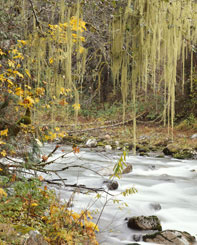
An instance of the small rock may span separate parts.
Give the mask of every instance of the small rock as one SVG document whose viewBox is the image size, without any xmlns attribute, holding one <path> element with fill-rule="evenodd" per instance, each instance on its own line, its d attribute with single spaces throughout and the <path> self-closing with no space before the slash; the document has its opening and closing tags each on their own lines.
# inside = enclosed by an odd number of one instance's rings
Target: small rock
<svg viewBox="0 0 197 245">
<path fill-rule="evenodd" d="M 88 139 L 86 143 L 86 146 L 89 147 L 96 147 L 97 146 L 97 142 L 96 139 Z"/>
<path fill-rule="evenodd" d="M 132 172 L 133 168 L 131 164 L 127 164 L 127 166 L 124 170 L 123 168 L 122 174 L 126 174 Z"/>
<path fill-rule="evenodd" d="M 197 133 L 196 133 L 192 135 L 191 138 L 192 139 L 197 139 Z"/>
<path fill-rule="evenodd" d="M 141 235 L 139 234 L 134 234 L 133 236 L 133 240 L 137 242 L 141 240 Z"/>
<path fill-rule="evenodd" d="M 112 146 L 110 145 L 105 145 L 105 151 L 111 151 L 112 150 Z"/>
<path fill-rule="evenodd" d="M 163 231 L 157 232 L 153 234 L 148 234 L 144 236 L 143 237 L 143 241 L 148 242 L 159 244 L 168 245 L 190 245 L 195 244 L 196 239 L 195 238 L 195 237 L 190 235 L 189 233 L 185 232 L 178 231 L 174 230 L 167 230 Z"/>
<path fill-rule="evenodd" d="M 115 141 L 115 145 L 118 147 L 120 143 L 118 142 L 120 141 Z"/>
<path fill-rule="evenodd" d="M 118 189 L 118 182 L 117 181 L 107 180 L 102 183 L 106 184 L 108 189 L 110 190 L 114 190 Z"/>
<path fill-rule="evenodd" d="M 157 230 L 161 231 L 162 229 L 160 222 L 160 221 L 157 216 L 139 216 L 137 217 L 133 217 L 129 218 L 128 222 L 127 224 L 129 228 L 137 230 Z"/>
<path fill-rule="evenodd" d="M 158 203 L 151 203 L 150 206 L 152 209 L 157 210 L 155 211 L 161 210 L 161 205 Z"/>
<path fill-rule="evenodd" d="M 110 140 L 111 138 L 111 136 L 107 134 L 104 136 L 105 140 Z"/>
</svg>

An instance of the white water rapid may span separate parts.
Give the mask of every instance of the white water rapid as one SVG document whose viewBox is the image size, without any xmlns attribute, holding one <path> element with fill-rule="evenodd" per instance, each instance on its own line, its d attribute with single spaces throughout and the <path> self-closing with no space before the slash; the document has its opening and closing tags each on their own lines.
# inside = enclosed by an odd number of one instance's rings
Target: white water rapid
<svg viewBox="0 0 197 245">
<path fill-rule="evenodd" d="M 126 159 L 126 162 L 132 164 L 133 168 L 133 172 L 122 175 L 121 179 L 116 179 L 120 185 L 117 190 L 108 192 L 115 196 L 113 197 L 101 191 L 101 198 L 97 200 L 95 192 L 90 192 L 86 194 L 80 193 L 75 193 L 72 210 L 79 211 L 82 209 L 88 209 L 93 212 L 94 221 L 96 224 L 98 217 L 103 211 L 98 223 L 100 232 L 96 235 L 100 245 L 117 244 L 131 244 L 135 242 L 134 238 L 142 236 L 143 232 L 129 229 L 124 218 L 129 217 L 143 215 L 156 215 L 160 219 L 163 230 L 169 229 L 185 231 L 197 237 L 197 160 L 181 160 L 166 158 L 159 158 L 134 156 L 129 154 Z M 104 174 L 110 172 L 120 156 L 121 152 L 96 152 L 96 150 L 85 149 L 81 149 L 79 154 L 70 153 L 66 155 L 47 167 L 49 169 L 61 169 L 68 166 L 79 165 L 86 167 L 84 168 L 73 167 L 58 173 L 63 178 L 67 178 L 64 184 L 71 184 L 84 185 L 90 188 L 99 188 L 103 187 L 107 191 L 106 187 L 102 182 L 110 177 L 97 175 L 96 172 Z M 59 188 L 55 188 L 60 194 L 61 199 L 66 201 L 73 193 L 64 187 Z M 49 160 L 55 159 L 68 151 L 72 151 L 71 147 L 67 147 L 61 146 Z M 120 194 L 123 190 L 134 187 L 137 189 L 138 193 L 130 195 L 126 197 Z M 46 145 L 43 150 L 45 154 L 51 152 L 55 145 Z M 43 176 L 48 179 L 57 179 L 57 175 L 53 175 Z M 120 199 L 119 204 L 114 204 L 112 199 Z M 140 241 L 136 242 L 140 244 L 151 244 Z M 125 201 L 128 206 L 123 205 Z M 65 150 L 63 154 L 61 150 Z M 87 192 L 84 188 L 84 193 Z M 103 205 L 105 206 L 102 212 Z M 93 170 L 92 172 L 88 168 Z"/>
</svg>

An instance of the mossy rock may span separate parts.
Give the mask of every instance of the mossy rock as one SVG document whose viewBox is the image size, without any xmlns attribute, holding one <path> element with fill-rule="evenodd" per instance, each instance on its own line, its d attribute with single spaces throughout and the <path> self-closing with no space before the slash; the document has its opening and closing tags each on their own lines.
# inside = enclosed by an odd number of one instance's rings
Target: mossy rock
<svg viewBox="0 0 197 245">
<path fill-rule="evenodd" d="M 159 218 L 156 216 L 136 216 L 138 217 L 133 217 L 129 218 L 129 219 L 127 224 L 129 228 L 137 230 L 156 230 L 161 231 L 162 229 Z"/>
<path fill-rule="evenodd" d="M 166 155 L 172 155 L 180 151 L 181 150 L 179 146 L 176 144 L 168 144 L 170 145 L 166 145 L 168 146 L 163 149 L 163 153 Z"/>
<path fill-rule="evenodd" d="M 139 144 L 136 146 L 136 148 L 137 152 L 141 153 L 145 153 L 150 152 L 150 151 L 149 147 Z"/>
<path fill-rule="evenodd" d="M 190 159 L 194 157 L 194 154 L 189 150 L 182 150 L 178 152 L 174 154 L 173 153 L 173 157 L 179 159 Z"/>
</svg>

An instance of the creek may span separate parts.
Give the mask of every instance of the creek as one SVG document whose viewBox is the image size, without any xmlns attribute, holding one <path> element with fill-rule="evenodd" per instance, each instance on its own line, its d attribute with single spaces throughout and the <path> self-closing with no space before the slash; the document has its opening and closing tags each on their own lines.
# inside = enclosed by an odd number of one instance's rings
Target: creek
<svg viewBox="0 0 197 245">
<path fill-rule="evenodd" d="M 110 244 L 131 244 L 135 242 L 134 238 L 139 237 L 144 234 L 143 231 L 130 230 L 127 226 L 126 217 L 145 215 L 155 215 L 160 219 L 163 230 L 170 229 L 183 231 L 187 231 L 192 235 L 197 237 L 197 233 L 196 229 L 197 225 L 197 160 L 180 160 L 169 158 L 162 158 L 134 156 L 130 154 L 126 157 L 126 162 L 132 164 L 133 168 L 132 172 L 125 174 L 118 180 L 119 186 L 117 190 L 109 191 L 112 196 L 104 192 L 100 192 L 101 198 L 96 198 L 96 193 L 82 189 L 82 192 L 76 192 L 73 199 L 73 205 L 72 209 L 78 212 L 83 209 L 92 210 L 93 222 L 97 223 L 98 217 L 102 214 L 98 222 L 99 230 L 97 237 L 99 244 L 105 245 Z M 88 149 L 82 148 L 78 154 L 74 154 L 71 147 L 67 146 L 61 146 L 49 160 L 55 159 L 60 156 L 68 152 L 64 157 L 57 160 L 52 164 L 47 166 L 47 169 L 57 170 L 69 166 L 69 168 L 59 173 L 62 178 L 66 178 L 65 184 L 71 184 L 84 185 L 90 188 L 103 188 L 108 192 L 107 188 L 102 182 L 110 178 L 104 175 L 111 173 L 115 164 L 119 160 L 121 153 L 117 151 L 101 152 L 97 149 Z M 58 187 L 53 187 L 59 195 L 62 201 L 68 201 L 72 193 L 72 188 Z M 119 194 L 132 186 L 136 188 L 138 192 L 125 197 Z M 54 145 L 47 144 L 42 150 L 44 154 L 48 154 L 54 149 Z M 52 174 L 50 175 L 42 175 L 47 179 L 57 179 L 57 175 Z M 70 167 L 75 165 L 80 165 L 86 168 Z M 120 203 L 113 203 L 113 199 L 118 199 Z M 138 240 L 138 244 L 150 244 Z"/>
</svg>

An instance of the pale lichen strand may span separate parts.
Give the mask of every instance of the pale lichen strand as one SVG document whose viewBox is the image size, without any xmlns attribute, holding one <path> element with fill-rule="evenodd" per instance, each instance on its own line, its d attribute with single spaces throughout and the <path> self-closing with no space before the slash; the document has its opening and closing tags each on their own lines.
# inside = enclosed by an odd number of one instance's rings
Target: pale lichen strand
<svg viewBox="0 0 197 245">
<path fill-rule="evenodd" d="M 132 93 L 133 115 L 135 119 L 136 107 L 134 105 L 136 98 L 136 93 L 143 88 L 147 95 L 147 88 L 152 86 L 155 96 L 155 103 L 157 109 L 157 92 L 162 92 L 164 104 L 163 111 L 163 117 L 164 125 L 168 124 L 169 133 L 173 136 L 173 132 L 175 112 L 175 90 L 177 74 L 177 62 L 182 60 L 182 91 L 184 87 L 184 66 L 185 59 L 190 52 L 191 56 L 191 87 L 192 89 L 193 57 L 192 47 L 196 42 L 197 37 L 195 28 L 197 19 L 195 9 L 195 1 L 191 0 L 173 1 L 143 0 L 129 1 L 125 13 L 114 18 L 112 29 L 112 72 L 115 85 L 119 78 L 121 71 L 121 87 L 123 102 L 123 120 L 125 117 L 125 110 L 126 100 L 128 92 L 128 88 L 131 88 Z M 136 128 L 134 123 L 133 129 L 134 141 L 136 140 Z M 128 57 L 128 63 L 126 69 L 125 62 L 125 53 Z M 132 62 L 132 77 L 129 73 L 130 71 L 129 67 Z"/>
</svg>

